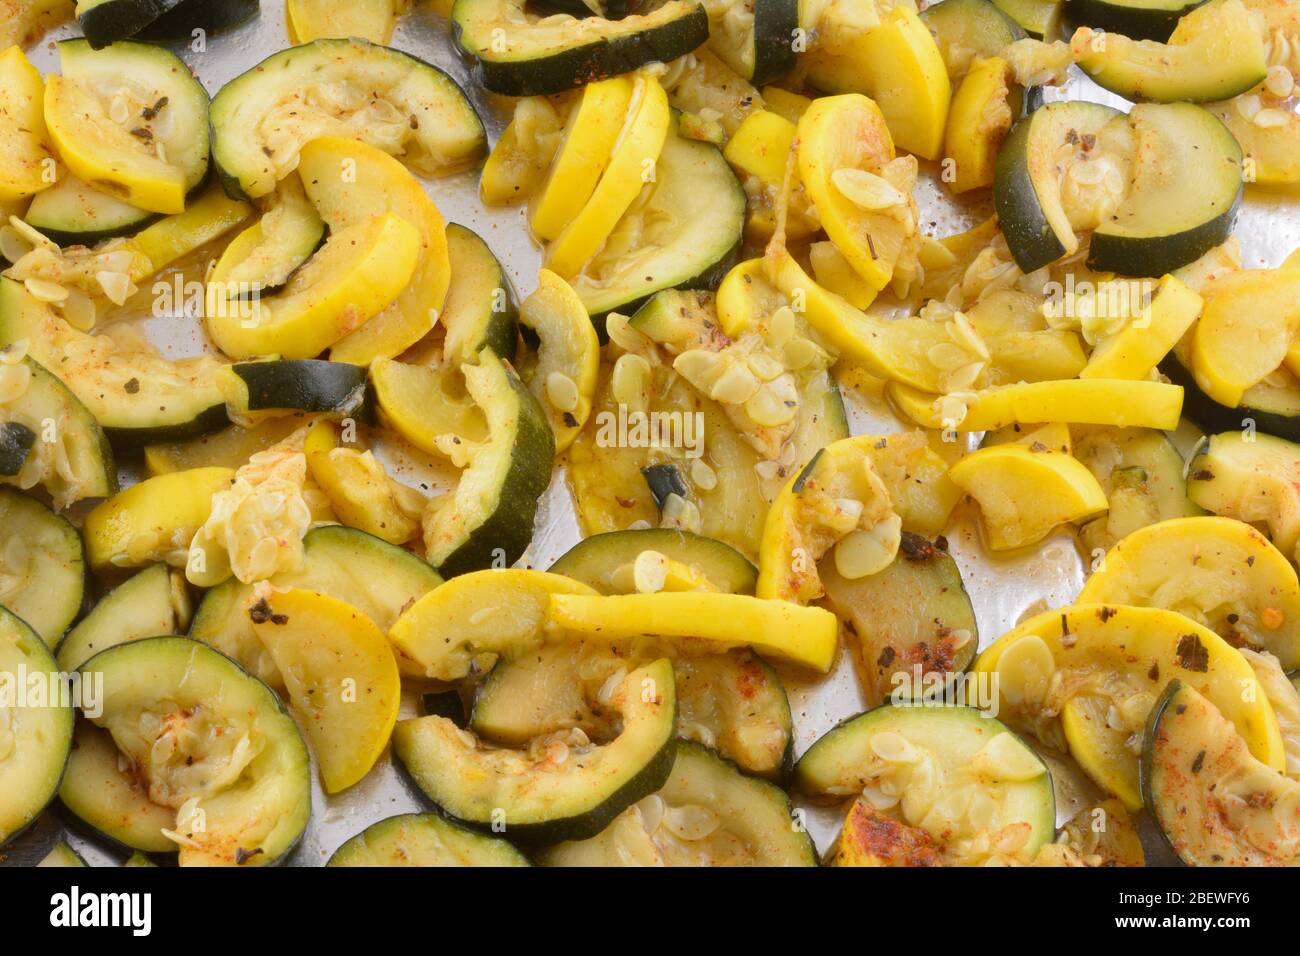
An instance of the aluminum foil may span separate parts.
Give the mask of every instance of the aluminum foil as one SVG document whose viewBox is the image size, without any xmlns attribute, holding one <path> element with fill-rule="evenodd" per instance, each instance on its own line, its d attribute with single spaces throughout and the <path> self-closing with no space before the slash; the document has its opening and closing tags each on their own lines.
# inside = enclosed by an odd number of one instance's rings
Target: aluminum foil
<svg viewBox="0 0 1300 956">
<path fill-rule="evenodd" d="M 977 615 L 981 649 L 1031 611 L 1070 604 L 1082 584 L 1085 568 L 1070 536 L 1063 532 L 1032 551 L 1007 558 L 993 558 L 981 547 L 977 528 L 969 513 L 961 512 L 946 533 Z M 286 865 L 321 866 L 339 845 L 369 825 L 394 814 L 429 809 L 427 802 L 392 758 L 386 755 L 366 778 L 343 794 L 327 797 L 313 774 L 313 815 L 305 834 Z M 521 297 L 534 289 L 542 252 L 528 231 L 522 207 L 485 207 L 479 199 L 477 169 L 424 184 L 447 220 L 471 227 L 489 243 Z M 173 46 L 211 93 L 268 56 L 290 45 L 282 0 L 263 0 L 260 16 L 232 30 L 208 37 L 202 50 L 193 44 Z M 852 653 L 843 648 L 833 673 L 815 681 L 791 668 L 781 668 L 794 714 L 796 753 L 800 753 L 832 726 L 866 708 Z M 435 64 L 455 78 L 474 103 L 494 144 L 509 119 L 511 100 L 486 92 L 474 83 L 471 64 L 459 54 L 451 38 L 449 23 L 423 5 L 399 21 L 391 45 Z M 1300 241 L 1300 217 L 1286 195 L 1252 193 L 1243 208 L 1236 231 L 1245 267 L 1276 266 Z M 1 853 L 0 865 L 34 865 L 63 837 L 93 866 L 119 865 L 127 853 L 87 833 L 56 807 Z M 545 568 L 581 538 L 573 501 L 561 468 L 540 503 L 534 542 L 520 564 Z M 916 189 L 923 228 L 936 238 L 962 231 L 989 215 L 989 202 L 955 202 L 939 184 L 932 163 Z M 1058 822 L 1063 822 L 1099 794 L 1068 758 L 1046 753 L 1057 789 Z M 205 346 L 192 315 L 142 320 L 152 340 L 165 353 L 177 358 L 194 354 Z M 885 406 L 845 389 L 851 429 L 855 434 L 896 432 L 906 427 Z M 1047 90 L 1047 99 L 1087 99 L 1126 109 L 1127 102 L 1097 87 L 1076 71 L 1065 87 Z M 829 848 L 839 828 L 841 810 L 804 806 L 807 826 L 820 852 Z M 50 32 L 28 55 L 43 74 L 59 72 L 55 41 L 80 34 L 74 24 Z M 1150 864 L 1174 863 L 1148 819 L 1138 820 Z M 1197 435 L 1186 425 L 1175 438 L 1185 453 Z M 403 717 L 418 715 L 416 696 L 409 693 L 403 703 Z M 122 477 L 128 482 L 137 478 L 128 469 Z"/>
</svg>

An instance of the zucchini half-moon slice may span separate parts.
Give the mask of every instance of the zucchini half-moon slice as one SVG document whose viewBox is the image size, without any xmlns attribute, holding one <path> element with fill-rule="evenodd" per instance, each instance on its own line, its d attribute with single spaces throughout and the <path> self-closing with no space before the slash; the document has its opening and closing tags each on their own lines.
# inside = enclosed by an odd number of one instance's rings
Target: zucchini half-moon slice
<svg viewBox="0 0 1300 956">
<path fill-rule="evenodd" d="M 347 841 L 335 851 L 326 865 L 334 867 L 524 867 L 532 864 L 507 841 L 476 832 L 434 813 L 413 813 L 400 815 L 381 820 Z"/>
<path fill-rule="evenodd" d="M 277 696 L 264 684 L 206 644 L 183 637 L 156 637 L 121 644 L 95 655 L 80 669 L 84 679 L 103 680 L 102 712 L 90 722 L 106 731 L 143 780 L 143 791 L 133 790 L 114 760 L 117 786 L 101 786 L 103 763 L 83 765 L 79 750 L 62 788 L 64 803 L 101 831 L 108 819 L 122 824 L 111 836 L 150 845 L 133 847 L 151 852 L 159 846 L 152 826 L 160 819 L 171 820 L 163 837 L 178 845 L 180 865 L 257 866 L 272 864 L 290 852 L 306 828 L 311 809 L 311 768 L 307 750 L 297 726 Z M 151 823 L 138 827 L 116 798 L 132 793 Z"/>
<path fill-rule="evenodd" d="M 79 24 L 91 48 L 98 50 L 112 43 L 132 36 L 180 4 L 184 0 L 77 0 L 75 12 Z"/>
<path fill-rule="evenodd" d="M 709 39 L 709 20 L 704 6 L 684 0 L 670 0 L 649 13 L 610 20 L 597 16 L 561 19 L 558 15 L 541 17 L 526 10 L 525 0 L 456 0 L 452 14 L 453 31 L 460 47 L 478 61 L 482 85 L 492 92 L 510 96 L 544 95 L 570 91 L 590 81 L 633 71 L 651 62 L 670 62 L 704 44 Z"/>
<path fill-rule="evenodd" d="M 394 733 L 394 750 L 423 792 L 446 813 L 473 827 L 499 833 L 516 842 L 547 844 L 594 837 L 630 805 L 663 786 L 671 773 L 675 751 L 676 693 L 671 661 L 664 659 L 628 673 L 611 696 L 609 706 L 622 716 L 621 732 L 605 745 L 556 740 L 534 752 L 489 748 L 444 717 L 428 716 L 399 722 Z M 561 746 L 565 756 L 561 762 L 555 758 Z"/>
<path fill-rule="evenodd" d="M 34 821 L 57 793 L 71 747 L 74 712 L 70 706 L 60 706 L 57 701 L 26 700 L 30 681 L 20 684 L 18 675 L 24 671 L 30 677 L 57 678 L 58 667 L 40 636 L 9 610 L 0 606 L 0 672 L 8 677 L 1 687 L 12 700 L 0 699 L 0 845 L 4 844 Z"/>
<path fill-rule="evenodd" d="M 1205 0 L 1070 0 L 1069 17 L 1073 23 L 1098 29 L 1111 34 L 1119 34 L 1135 40 L 1152 40 L 1165 43 L 1178 25 L 1180 19 L 1205 3 Z"/>
<path fill-rule="evenodd" d="M 581 582 L 603 594 L 621 593 L 612 580 L 614 575 L 646 551 L 655 551 L 696 571 L 713 587 L 728 593 L 753 594 L 758 572 L 753 564 L 734 548 L 718 540 L 678 529 L 656 528 L 601 533 L 586 538 L 560 557 L 548 570 Z"/>
<path fill-rule="evenodd" d="M 5 542 L 0 551 L 0 604 L 32 627 L 49 646 L 53 647 L 80 612 L 85 598 L 86 562 L 80 534 L 66 518 L 53 512 L 39 501 L 11 487 L 0 486 L 0 525 L 4 530 Z"/>
<path fill-rule="evenodd" d="M 794 38 L 799 27 L 799 5 L 797 0 L 710 0 L 704 5 L 709 14 L 709 49 L 735 72 L 755 85 L 762 85 L 778 78 L 794 66 L 796 58 Z"/>
</svg>

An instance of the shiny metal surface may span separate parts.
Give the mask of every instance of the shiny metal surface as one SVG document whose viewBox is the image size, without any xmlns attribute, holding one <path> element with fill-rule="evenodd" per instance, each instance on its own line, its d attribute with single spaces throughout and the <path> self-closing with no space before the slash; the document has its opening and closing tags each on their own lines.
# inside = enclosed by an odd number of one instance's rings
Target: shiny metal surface
<svg viewBox="0 0 1300 956">
<path fill-rule="evenodd" d="M 1069 604 L 1082 584 L 1084 566 L 1070 537 L 1063 533 L 1032 553 L 1005 559 L 991 559 L 980 546 L 978 530 L 967 515 L 959 515 L 947 536 L 977 613 L 981 647 L 990 643 L 1030 610 Z M 342 795 L 326 798 L 314 776 L 314 814 L 303 840 L 288 861 L 288 865 L 322 865 L 340 844 L 375 821 L 399 813 L 428 808 L 426 802 L 390 757 L 385 757 L 366 779 Z M 479 201 L 476 170 L 425 184 L 447 220 L 471 226 L 493 247 L 521 297 L 533 290 L 542 255 L 528 233 L 522 208 L 487 208 Z M 261 16 L 233 30 L 207 38 L 206 48 L 175 47 L 211 93 L 265 57 L 289 45 L 282 0 L 263 0 Z M 835 723 L 865 708 L 850 652 L 842 651 L 834 673 L 816 682 L 784 669 L 796 728 L 796 749 L 800 753 Z M 425 6 L 401 18 L 391 45 L 431 61 L 451 74 L 469 94 L 495 142 L 509 117 L 509 101 L 475 88 L 469 65 L 456 54 L 447 23 Z M 1251 195 L 1236 228 L 1247 267 L 1276 266 L 1300 241 L 1300 218 L 1286 196 Z M 0 853 L 3 865 L 29 865 L 40 860 L 62 835 L 93 865 L 120 865 L 127 853 L 77 831 L 57 810 L 50 810 L 30 831 Z M 562 473 L 558 469 L 540 507 L 535 539 L 523 563 L 544 569 L 580 538 L 572 500 Z M 940 189 L 932 163 L 917 191 L 924 230 L 939 237 L 959 231 L 987 216 L 989 204 L 956 204 Z M 195 352 L 203 342 L 193 319 L 179 316 L 146 321 L 150 335 L 166 353 L 178 356 Z M 1058 794 L 1058 819 L 1067 819 L 1095 790 L 1065 758 L 1051 758 Z M 889 433 L 904 427 L 887 409 L 845 389 L 853 433 Z M 1049 99 L 1085 98 L 1123 107 L 1125 103 L 1077 74 L 1065 88 L 1048 91 Z M 829 847 L 839 826 L 839 812 L 808 807 L 808 826 L 820 852 Z M 51 32 L 29 55 L 42 73 L 57 72 L 58 58 L 53 41 L 78 34 L 74 25 Z M 1142 830 L 1151 862 L 1173 862 L 1148 824 Z M 1184 452 L 1195 436 L 1186 427 L 1178 436 Z M 404 717 L 417 713 L 413 694 L 403 704 Z"/>
</svg>

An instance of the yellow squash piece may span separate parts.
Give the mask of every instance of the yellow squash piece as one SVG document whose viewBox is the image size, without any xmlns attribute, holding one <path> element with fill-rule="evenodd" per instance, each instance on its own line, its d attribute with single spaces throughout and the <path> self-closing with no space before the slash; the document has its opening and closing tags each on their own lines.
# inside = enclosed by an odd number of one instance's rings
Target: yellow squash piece
<svg viewBox="0 0 1300 956">
<path fill-rule="evenodd" d="M 631 76 L 623 75 L 590 84 L 583 89 L 580 100 L 569 116 L 561 142 L 539 191 L 535 195 L 531 213 L 531 224 L 534 232 L 545 241 L 556 238 L 590 199 L 603 172 L 609 163 L 619 137 L 632 100 L 635 84 Z"/>
<path fill-rule="evenodd" d="M 220 185 L 215 183 L 182 212 L 156 222 L 125 241 L 126 247 L 144 256 L 147 262 L 131 274 L 131 280 L 137 284 L 232 230 L 246 220 L 254 211 L 248 203 L 227 197 Z"/>
<path fill-rule="evenodd" d="M 545 641 L 551 594 L 596 595 L 592 588 L 568 577 L 539 571 L 509 568 L 473 572 L 457 576 L 424 595 L 395 621 L 388 636 L 397 648 L 424 669 L 425 675 L 435 680 L 454 681 L 492 666 L 485 656 L 515 657 L 536 648 Z"/>
<path fill-rule="evenodd" d="M 210 515 L 213 493 L 230 488 L 235 472 L 228 467 L 202 467 L 153 477 L 124 490 L 96 506 L 87 516 L 83 531 L 91 567 L 97 571 L 113 567 L 139 567 L 161 561 L 177 566 L 184 566 L 191 540 Z"/>
<path fill-rule="evenodd" d="M 393 650 L 383 632 L 358 608 L 322 593 L 301 589 L 271 590 L 249 610 L 255 632 L 276 663 L 301 724 L 317 758 L 326 793 L 338 793 L 361 780 L 383 754 L 396 723 L 401 697 L 400 677 Z"/>
<path fill-rule="evenodd" d="M 1182 614 L 1209 628 L 1232 643 L 1262 648 L 1277 657 L 1286 671 L 1300 667 L 1300 581 L 1292 564 L 1260 531 L 1241 521 L 1216 515 L 1169 519 L 1143 527 L 1121 539 L 1107 554 L 1085 584 L 1078 598 L 1080 603 L 1114 603 L 1165 608 Z"/>
<path fill-rule="evenodd" d="M 542 183 L 562 131 L 565 117 L 563 110 L 557 110 L 554 99 L 542 97 L 528 97 L 518 101 L 513 117 L 485 161 L 480 180 L 480 196 L 486 205 L 507 205 L 528 199 Z M 520 128 L 528 128 L 528 134 L 521 140 Z"/>
<path fill-rule="evenodd" d="M 1300 184 L 1300 116 L 1288 110 L 1279 110 L 1276 117 L 1278 125 L 1260 126 L 1239 111 L 1240 97 L 1204 106 L 1221 120 L 1237 140 L 1243 151 L 1243 179 L 1259 186 L 1289 191 Z"/>
<path fill-rule="evenodd" d="M 775 226 L 775 206 L 783 188 L 787 163 L 796 137 L 798 116 L 791 118 L 769 110 L 753 110 L 742 121 L 723 149 L 724 156 L 748 186 L 750 199 L 746 230 L 755 236 L 770 237 Z M 804 194 L 800 187 L 798 166 L 791 170 L 790 194 L 791 200 L 787 207 L 786 236 L 791 239 L 805 238 L 818 231 L 817 223 L 804 214 Z"/>
<path fill-rule="evenodd" d="M 887 386 L 890 397 L 909 418 L 926 427 L 935 428 L 953 427 L 962 432 L 995 430 L 1009 425 L 1056 422 L 1124 427 L 1146 427 L 1172 431 L 1179 423 L 1183 398 L 1183 387 L 1160 382 L 1104 379 L 1073 379 L 1017 384 L 978 392 L 963 419 L 958 422 L 945 422 L 935 408 L 935 397 L 896 381 Z"/>
<path fill-rule="evenodd" d="M 803 113 L 813 102 L 812 98 L 774 86 L 767 86 L 762 88 L 761 93 L 766 109 L 783 117 L 791 123 L 796 124 Z"/>
<path fill-rule="evenodd" d="M 842 172 L 861 172 L 877 178 L 885 165 L 894 159 L 894 145 L 879 106 L 863 95 L 850 94 L 820 98 L 805 112 L 798 125 L 798 167 L 802 183 L 831 241 L 865 281 L 878 290 L 889 283 L 905 237 L 911 231 L 899 217 L 904 216 L 915 225 L 910 209 L 910 195 L 899 194 L 902 204 L 894 208 L 865 209 L 838 188 L 834 178 Z"/>
<path fill-rule="evenodd" d="M 813 242 L 809 248 L 809 258 L 816 281 L 827 290 L 842 297 L 856 309 L 866 309 L 875 299 L 879 291 L 858 274 L 844 255 L 829 241 Z"/>
<path fill-rule="evenodd" d="M 95 92 L 78 83 L 52 75 L 44 88 L 44 116 L 50 137 L 64 162 L 73 173 L 93 188 L 100 189 L 132 205 L 154 212 L 173 214 L 182 212 L 185 207 L 186 175 L 183 169 L 160 158 L 153 147 L 111 120 Z"/>
<path fill-rule="evenodd" d="M 451 269 L 444 218 L 422 185 L 399 160 L 368 144 L 341 137 L 320 137 L 303 146 L 298 169 L 308 195 L 331 230 L 336 233 L 387 212 L 414 226 L 419 238 L 418 258 L 408 280 L 390 305 L 333 345 L 330 351 L 331 360 L 367 366 L 376 358 L 393 358 L 420 340 L 433 326 L 445 304 L 450 282 Z M 400 274 L 402 259 L 399 248 L 389 267 Z M 344 169 L 352 170 L 350 177 L 339 174 Z"/>
<path fill-rule="evenodd" d="M 830 670 L 837 649 L 838 622 L 834 614 L 819 607 L 803 607 L 786 601 L 768 600 L 742 595 L 697 591 L 602 596 L 556 593 L 550 597 L 549 617 L 552 625 L 581 635 L 588 640 L 616 640 L 650 634 L 667 639 L 697 640 L 717 651 L 749 646 L 759 654 L 807 666 L 824 674 Z"/>
<path fill-rule="evenodd" d="M 1097 344 L 1079 377 L 1086 379 L 1146 379 L 1157 365 L 1174 347 L 1201 312 L 1203 299 L 1174 275 L 1166 275 L 1159 283 L 1149 304 L 1131 318 L 1121 330 Z"/>
<path fill-rule="evenodd" d="M 223 352 L 235 359 L 277 354 L 285 358 L 312 358 L 384 310 L 404 290 L 420 258 L 421 235 L 408 221 L 388 212 L 333 233 L 317 253 L 297 271 L 281 293 L 251 302 L 226 302 L 217 283 L 209 286 L 206 319 L 210 335 Z"/>
<path fill-rule="evenodd" d="M 944 155 L 953 163 L 953 178 L 948 184 L 952 192 L 960 193 L 992 185 L 999 146 L 1013 123 L 1012 95 L 1008 85 L 1008 63 L 1000 57 L 974 60 L 953 97 L 946 125 Z"/>
<path fill-rule="evenodd" d="M 789 305 L 789 301 L 767 278 L 763 258 L 743 260 L 729 270 L 719 285 L 715 297 L 715 308 L 722 331 L 731 339 L 737 339 L 751 329 L 755 329 L 781 306 Z"/>
<path fill-rule="evenodd" d="M 378 44 L 389 44 L 398 12 L 399 0 L 349 0 L 345 4 L 334 0 L 286 0 L 286 11 L 294 42 L 301 44 L 320 38 L 342 38 L 359 37 Z"/>
<path fill-rule="evenodd" d="M 1300 270 L 1248 270 L 1224 276 L 1214 281 L 1206 290 L 1204 310 L 1194 332 L 1192 344 L 1192 370 L 1198 384 L 1216 402 L 1229 407 L 1240 405 L 1245 390 L 1258 383 L 1281 365 L 1300 323 Z"/>
<path fill-rule="evenodd" d="M 1109 508 L 1105 492 L 1092 474 L 1081 462 L 1069 455 L 1049 450 L 1037 451 L 1019 444 L 1005 444 L 979 450 L 958 460 L 949 470 L 949 478 L 979 504 L 987 543 L 992 551 L 1009 550 L 1033 544 L 1044 539 L 1062 523 L 1077 523 L 1096 516 Z"/>
<path fill-rule="evenodd" d="M 950 81 L 935 40 L 914 9 L 902 4 L 893 8 L 878 26 L 868 28 L 838 49 L 817 49 L 801 58 L 807 65 L 809 79 L 815 86 L 830 93 L 863 93 L 875 100 L 888 123 L 895 145 L 926 159 L 937 159 L 941 152 L 951 93 Z"/>
<path fill-rule="evenodd" d="M 394 544 L 402 544 L 414 537 L 419 529 L 418 519 L 409 512 L 418 510 L 414 508 L 404 509 L 385 471 L 372 452 L 339 446 L 340 430 L 335 423 L 327 419 L 319 419 L 312 423 L 304 445 L 310 475 L 329 499 L 335 513 L 343 524 L 366 532 Z"/>
<path fill-rule="evenodd" d="M 1028 729 L 1047 742 L 1063 739 L 1076 761 L 1092 780 L 1134 811 L 1141 808 L 1136 751 L 1129 747 L 1130 737 L 1143 734 L 1150 709 L 1169 680 L 1180 679 L 1210 698 L 1247 741 L 1253 755 L 1279 771 L 1285 766 L 1285 753 L 1276 718 L 1246 659 L 1211 631 L 1175 613 L 1159 609 L 1106 604 L 1080 604 L 1032 617 L 998 639 L 977 658 L 972 672 L 987 679 L 997 674 L 999 718 L 1012 726 Z"/>
<path fill-rule="evenodd" d="M 540 340 L 537 363 L 528 387 L 543 407 L 556 438 L 556 454 L 560 454 L 571 445 L 590 415 L 600 364 L 600 343 L 585 306 L 568 282 L 549 270 L 541 269 L 538 288 L 520 305 L 519 320 L 522 325 L 534 331 Z"/>
<path fill-rule="evenodd" d="M 562 277 L 569 278 L 578 273 L 586 263 L 601 247 L 646 184 L 654 181 L 654 166 L 668 134 L 671 118 L 667 96 L 656 77 L 639 75 L 636 79 L 627 115 L 608 165 L 587 202 L 550 244 L 547 251 L 547 267 Z"/>
<path fill-rule="evenodd" d="M 378 360 L 370 368 L 370 378 L 384 423 L 420 450 L 456 460 L 456 447 L 463 446 L 466 453 L 470 444 L 485 441 L 488 436 L 487 424 L 482 411 L 464 391 L 464 384 L 457 370 L 416 365 L 390 360 Z"/>
<path fill-rule="evenodd" d="M 16 200 L 39 192 L 55 183 L 53 154 L 48 144 L 43 109 L 43 84 L 40 76 L 17 45 L 0 52 L 0 201 Z"/>
</svg>

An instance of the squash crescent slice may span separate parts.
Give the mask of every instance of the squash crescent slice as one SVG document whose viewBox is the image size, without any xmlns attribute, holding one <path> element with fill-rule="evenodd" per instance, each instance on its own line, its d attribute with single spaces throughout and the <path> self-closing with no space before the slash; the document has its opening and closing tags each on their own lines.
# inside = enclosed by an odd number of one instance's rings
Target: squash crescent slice
<svg viewBox="0 0 1300 956">
<path fill-rule="evenodd" d="M 560 454 L 572 444 L 590 415 L 600 366 L 600 342 L 586 308 L 570 284 L 548 269 L 539 272 L 539 286 L 519 307 L 519 322 L 537 335 L 540 341 L 537 365 L 532 371 L 529 387 L 546 414 L 556 438 L 556 454 Z"/>
<path fill-rule="evenodd" d="M 1245 390 L 1256 385 L 1283 363 L 1296 330 L 1300 328 L 1300 270 L 1248 270 L 1223 277 L 1210 284 L 1206 292 L 1205 308 L 1192 337 L 1192 367 L 1197 383 L 1206 394 L 1220 404 L 1232 408 L 1241 404 Z"/>
<path fill-rule="evenodd" d="M 17 200 L 41 191 L 54 184 L 54 177 L 45 175 L 47 160 L 52 163 L 53 157 L 46 139 L 46 126 L 43 111 L 44 88 L 41 76 L 24 55 L 20 47 L 14 45 L 0 54 L 0 189 L 0 201 Z"/>
</svg>

